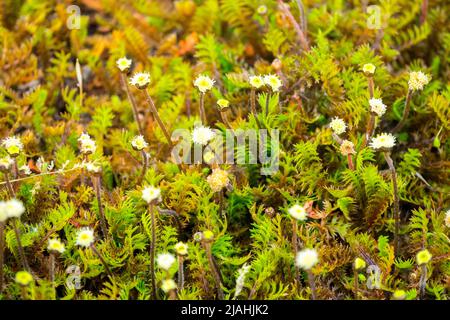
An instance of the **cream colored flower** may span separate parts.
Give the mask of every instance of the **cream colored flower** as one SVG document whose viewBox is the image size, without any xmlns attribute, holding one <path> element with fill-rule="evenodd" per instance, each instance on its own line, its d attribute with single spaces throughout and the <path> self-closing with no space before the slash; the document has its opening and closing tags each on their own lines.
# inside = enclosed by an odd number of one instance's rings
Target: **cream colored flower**
<svg viewBox="0 0 450 320">
<path fill-rule="evenodd" d="M 144 89 L 150 84 L 151 78 L 149 73 L 145 72 L 137 72 L 139 73 L 135 73 L 133 77 L 131 77 L 130 82 L 130 84 L 135 86 L 139 89 Z"/>
<path fill-rule="evenodd" d="M 343 140 L 343 141 L 340 146 L 340 151 L 342 155 L 347 156 L 351 154 L 355 154 L 356 153 L 354 149 L 354 145 L 351 141 L 347 140 Z"/>
<path fill-rule="evenodd" d="M 101 167 L 97 165 L 92 162 L 84 162 L 83 165 L 87 172 L 96 174 L 101 172 Z"/>
<path fill-rule="evenodd" d="M 307 219 L 307 215 L 306 211 L 304 207 L 299 205 L 300 204 L 296 204 L 294 205 L 288 209 L 288 213 L 294 218 L 300 221 L 304 221 Z"/>
<path fill-rule="evenodd" d="M 413 91 L 423 90 L 423 87 L 429 83 L 430 79 L 427 75 L 420 71 L 418 72 L 411 72 L 410 75 L 409 82 L 408 80 L 409 89 Z"/>
<path fill-rule="evenodd" d="M 127 57 L 122 57 L 116 61 L 117 66 L 120 70 L 122 72 L 126 72 L 130 69 L 132 62 L 132 60 L 130 59 L 125 58 Z"/>
<path fill-rule="evenodd" d="M 213 169 L 213 172 L 207 177 L 207 181 L 210 187 L 213 191 L 214 192 L 218 192 L 220 191 L 227 186 L 230 182 L 228 175 L 228 172 L 219 168 Z"/>
<path fill-rule="evenodd" d="M 178 242 L 175 246 L 175 250 L 178 255 L 187 255 L 188 251 L 188 245 L 182 242 Z"/>
<path fill-rule="evenodd" d="M 131 142 L 132 148 L 138 151 L 144 150 L 143 149 L 148 147 L 148 143 L 146 142 L 144 137 L 141 135 L 137 135 L 139 136 L 135 136 Z"/>
<path fill-rule="evenodd" d="M 215 132 L 208 127 L 206 126 L 198 126 L 193 130 L 192 135 L 192 141 L 197 144 L 206 145 L 207 145 L 209 141 L 213 139 L 215 136 Z"/>
<path fill-rule="evenodd" d="M 399 290 L 395 290 L 392 295 L 392 299 L 395 300 L 404 300 L 406 297 L 406 292 L 404 290 L 398 289 Z"/>
<path fill-rule="evenodd" d="M 157 256 L 157 265 L 161 268 L 165 270 L 169 270 L 170 268 L 176 260 L 176 259 L 173 254 L 167 253 L 162 253 Z"/>
<path fill-rule="evenodd" d="M 32 276 L 29 272 L 25 271 L 20 271 L 16 273 L 15 280 L 17 283 L 23 286 L 27 286 L 33 281 L 33 277 Z"/>
<path fill-rule="evenodd" d="M 416 258 L 417 264 L 419 265 L 426 264 L 431 260 L 432 256 L 430 252 L 428 250 L 424 249 L 417 253 Z"/>
<path fill-rule="evenodd" d="M 0 170 L 2 171 L 6 171 L 10 170 L 10 169 L 14 163 L 14 160 L 9 156 L 5 156 L 7 157 L 0 158 Z"/>
<path fill-rule="evenodd" d="M 215 82 L 215 80 L 214 80 L 209 77 L 205 75 L 200 75 L 195 79 L 194 84 L 194 86 L 196 86 L 200 92 L 204 93 L 212 89 L 213 86 Z"/>
<path fill-rule="evenodd" d="M 177 285 L 173 279 L 164 279 L 163 281 L 162 279 L 161 289 L 166 293 L 170 292 L 171 291 L 176 289 L 177 287 Z"/>
<path fill-rule="evenodd" d="M 245 263 L 238 271 L 238 276 L 236 280 L 236 287 L 234 297 L 237 297 L 241 293 L 243 288 L 244 288 L 246 275 L 250 271 L 251 267 L 251 266 Z"/>
<path fill-rule="evenodd" d="M 152 186 L 147 186 L 149 187 L 145 187 L 142 191 L 142 199 L 146 201 L 148 203 L 150 203 L 156 200 L 160 201 L 159 200 L 161 195 L 161 190 Z"/>
<path fill-rule="evenodd" d="M 250 76 L 249 78 L 249 82 L 251 86 L 257 89 L 265 85 L 264 78 L 261 76 Z"/>
<path fill-rule="evenodd" d="M 278 76 L 269 74 L 264 76 L 264 83 L 269 86 L 270 86 L 273 92 L 278 92 L 281 86 L 282 86 L 282 82 Z"/>
<path fill-rule="evenodd" d="M 94 140 L 86 133 L 83 133 L 78 139 L 79 144 L 81 153 L 86 154 L 91 154 L 95 152 L 96 150 L 96 144 Z"/>
<path fill-rule="evenodd" d="M 47 249 L 50 251 L 55 251 L 61 253 L 63 253 L 65 250 L 65 245 L 59 239 L 55 238 L 51 239 L 49 239 Z"/>
<path fill-rule="evenodd" d="M 76 245 L 84 247 L 89 247 L 93 244 L 95 239 L 94 237 L 94 233 L 92 229 L 85 227 L 87 228 L 83 228 L 78 231 L 77 236 Z"/>
<path fill-rule="evenodd" d="M 296 266 L 305 270 L 309 270 L 318 263 L 318 254 L 316 250 L 307 248 L 298 252 L 296 258 Z"/>
<path fill-rule="evenodd" d="M 333 130 L 335 134 L 339 135 L 345 132 L 347 127 L 346 123 L 340 118 L 336 117 L 334 118 L 333 118 L 330 124 L 331 129 Z"/>
<path fill-rule="evenodd" d="M 370 63 L 366 64 L 364 64 L 362 68 L 362 71 L 367 75 L 373 75 L 375 73 L 376 67 L 376 66 Z"/>
<path fill-rule="evenodd" d="M 9 200 L 4 202 L 3 209 L 5 212 L 7 218 L 20 218 L 23 213 L 25 212 L 25 208 L 22 202 L 22 201 L 15 199 L 11 199 Z"/>
<path fill-rule="evenodd" d="M 20 139 L 20 138 L 14 136 L 6 138 L 2 141 L 2 145 L 6 150 L 10 156 L 14 157 L 18 156 L 23 149 L 23 144 Z"/>
<path fill-rule="evenodd" d="M 221 109 L 227 108 L 229 105 L 229 101 L 225 99 L 219 99 L 217 102 L 217 104 L 220 108 Z"/>
<path fill-rule="evenodd" d="M 450 209 L 448 210 L 447 211 L 445 215 L 445 224 L 449 229 L 450 227 Z"/>
<path fill-rule="evenodd" d="M 386 105 L 383 103 L 381 98 L 379 99 L 373 98 L 369 100 L 369 104 L 371 108 L 371 112 L 376 114 L 376 115 L 380 117 L 383 116 L 386 111 Z"/>
<path fill-rule="evenodd" d="M 396 139 L 392 134 L 388 133 L 382 133 L 372 138 L 370 145 L 370 147 L 376 150 L 381 149 L 391 149 L 395 144 Z"/>
<path fill-rule="evenodd" d="M 264 15 L 266 14 L 268 10 L 266 5 L 260 5 L 259 7 L 258 5 L 257 12 L 260 15 Z"/>
</svg>

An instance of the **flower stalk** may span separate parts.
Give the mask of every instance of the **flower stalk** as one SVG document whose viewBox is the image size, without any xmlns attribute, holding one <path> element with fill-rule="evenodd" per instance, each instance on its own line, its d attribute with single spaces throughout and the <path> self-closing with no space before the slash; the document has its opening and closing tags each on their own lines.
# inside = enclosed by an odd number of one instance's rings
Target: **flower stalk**
<svg viewBox="0 0 450 320">
<path fill-rule="evenodd" d="M 150 270 L 151 274 L 152 290 L 152 299 L 156 300 L 156 285 L 155 264 L 155 258 L 156 236 L 156 231 L 155 233 L 156 223 L 154 210 L 154 206 L 151 202 L 149 205 L 149 210 L 151 217 L 151 234 L 150 255 Z"/>
<path fill-rule="evenodd" d="M 142 165 L 142 170 L 138 183 L 139 185 L 142 184 L 143 181 L 145 177 L 148 167 L 148 156 L 145 150 L 141 150 L 142 160 L 143 164 Z"/>
<path fill-rule="evenodd" d="M 316 300 L 317 296 L 316 292 L 315 279 L 314 275 L 310 269 L 308 269 L 307 272 L 308 280 L 311 291 L 311 298 L 312 300 Z"/>
<path fill-rule="evenodd" d="M 3 289 L 3 284 L 4 276 L 3 272 L 4 258 L 4 249 L 5 245 L 4 234 L 4 226 L 5 228 L 4 222 L 0 221 L 0 294 L 2 293 Z"/>
<path fill-rule="evenodd" d="M 250 108 L 253 115 L 255 119 L 258 129 L 261 129 L 261 125 L 258 118 L 256 108 L 256 91 L 254 87 L 251 88 L 250 101 Z"/>
<path fill-rule="evenodd" d="M 150 106 L 150 109 L 157 122 L 159 126 L 163 132 L 164 136 L 165 136 L 170 147 L 172 147 L 172 142 L 170 136 L 166 127 L 162 121 L 157 110 L 155 105 L 151 97 L 147 91 L 147 90 L 144 89 L 144 92 L 148 102 Z"/>
<path fill-rule="evenodd" d="M 205 94 L 201 92 L 200 94 L 199 109 L 200 118 L 203 126 L 207 124 L 206 114 L 204 106 L 204 96 Z"/>
<path fill-rule="evenodd" d="M 100 223 L 103 235 L 105 239 L 108 238 L 108 229 L 106 220 L 102 203 L 101 191 L 101 187 L 102 181 L 100 172 L 93 175 L 93 183 L 95 190 L 98 207 L 100 220 Z"/>
<path fill-rule="evenodd" d="M 184 288 L 184 283 L 185 279 L 184 274 L 184 256 L 180 254 L 177 254 L 178 260 L 178 288 L 179 290 L 183 290 Z"/>
<path fill-rule="evenodd" d="M 202 240 L 203 240 L 202 243 L 206 252 L 206 253 L 208 260 L 209 265 L 212 272 L 218 297 L 221 300 L 225 299 L 224 298 L 224 294 L 222 288 L 222 283 L 220 274 L 218 269 L 217 268 L 216 263 L 212 254 L 211 246 L 213 238 L 213 235 L 209 236 L 209 232 L 208 231 L 208 236 L 204 236 Z"/>
<path fill-rule="evenodd" d="M 113 275 L 106 262 L 98 250 L 95 246 L 93 242 L 90 246 L 90 247 L 94 253 L 100 260 L 103 265 L 104 266 L 107 273 L 111 279 L 112 280 L 114 279 Z"/>
<path fill-rule="evenodd" d="M 292 223 L 293 230 L 292 231 L 292 244 L 294 252 L 294 256 L 298 251 L 298 233 L 297 235 L 298 224 L 297 219 L 291 219 L 293 220 Z M 297 266 L 295 264 L 295 278 L 298 282 L 299 278 L 299 270 Z"/>
<path fill-rule="evenodd" d="M 139 119 L 139 115 L 136 101 L 133 95 L 130 90 L 124 74 L 121 71 L 120 76 L 121 82 L 123 87 L 124 87 L 131 105 L 134 118 L 136 123 L 138 127 L 139 134 L 145 137 L 143 127 Z"/>
<path fill-rule="evenodd" d="M 399 204 L 399 200 L 397 180 L 396 170 L 389 152 L 385 151 L 387 152 L 384 152 L 384 156 L 387 163 L 391 172 L 394 192 L 394 218 L 395 222 L 394 239 L 394 251 L 396 256 L 398 255 L 399 247 L 399 229 L 400 221 Z"/>
</svg>

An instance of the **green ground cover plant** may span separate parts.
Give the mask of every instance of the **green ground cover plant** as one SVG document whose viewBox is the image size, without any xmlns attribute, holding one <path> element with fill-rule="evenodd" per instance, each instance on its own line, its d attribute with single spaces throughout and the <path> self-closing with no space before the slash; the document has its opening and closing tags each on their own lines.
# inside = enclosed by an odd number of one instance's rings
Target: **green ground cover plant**
<svg viewBox="0 0 450 320">
<path fill-rule="evenodd" d="M 450 283 L 450 141 L 450 2 L 446 0 L 325 1 L 321 0 L 79 0 L 0 0 L 0 299 L 126 300 L 199 299 L 448 300 Z M 232 147 L 234 163 L 217 161 L 219 153 L 210 148 L 225 145 L 220 138 L 236 138 L 241 131 L 254 132 L 258 146 L 266 147 L 277 161 L 276 170 L 268 171 L 267 164 L 255 160 L 249 142 Z M 173 152 L 185 139 L 176 132 L 188 132 L 189 144 L 202 152 L 199 162 L 180 162 Z"/>
</svg>

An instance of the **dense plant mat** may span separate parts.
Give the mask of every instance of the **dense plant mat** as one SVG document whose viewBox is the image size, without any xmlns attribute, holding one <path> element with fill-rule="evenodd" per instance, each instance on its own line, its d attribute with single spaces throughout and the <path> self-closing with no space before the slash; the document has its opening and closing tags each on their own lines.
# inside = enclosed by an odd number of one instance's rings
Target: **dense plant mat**
<svg viewBox="0 0 450 320">
<path fill-rule="evenodd" d="M 80 1 L 0 0 L 0 23 L 0 299 L 434 299 L 448 299 L 450 280 L 449 142 L 450 116 L 450 2 L 446 0 L 335 1 L 299 0 L 286 2 L 271 0 L 136 0 L 84 0 Z M 266 171 L 268 165 L 252 152 L 250 144 L 238 143 L 231 148 L 233 162 L 218 161 L 210 147 L 231 134 L 232 140 L 241 132 L 254 132 L 258 148 L 267 147 L 275 166 Z M 204 152 L 197 162 L 179 161 L 173 151 L 187 138 L 174 133 L 188 131 L 189 146 Z"/>
</svg>

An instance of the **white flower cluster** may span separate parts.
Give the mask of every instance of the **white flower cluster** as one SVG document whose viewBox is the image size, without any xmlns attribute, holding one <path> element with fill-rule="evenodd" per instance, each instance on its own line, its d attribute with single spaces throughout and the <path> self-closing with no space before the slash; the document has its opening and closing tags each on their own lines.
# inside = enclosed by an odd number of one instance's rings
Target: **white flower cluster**
<svg viewBox="0 0 450 320">
<path fill-rule="evenodd" d="M 130 84 L 135 86 L 139 89 L 144 89 L 150 84 L 151 78 L 149 73 L 145 72 L 139 72 L 135 74 L 134 75 L 130 80 Z"/>
<path fill-rule="evenodd" d="M 270 86 L 273 92 L 278 92 L 281 86 L 282 86 L 282 82 L 278 76 L 277 75 L 267 74 L 269 75 L 260 76 L 262 75 L 254 76 L 250 76 L 249 78 L 249 82 L 251 86 L 257 89 L 265 85 Z"/>
<path fill-rule="evenodd" d="M 207 145 L 209 141 L 213 139 L 215 136 L 215 132 L 211 129 L 209 127 L 200 125 L 200 126 L 195 127 L 192 133 L 192 140 L 195 144 L 206 145 Z"/>
<path fill-rule="evenodd" d="M 382 133 L 372 138 L 370 145 L 370 147 L 376 150 L 383 149 L 390 149 L 395 146 L 396 138 L 392 134 L 388 133 Z"/>
<path fill-rule="evenodd" d="M 76 245 L 83 247 L 89 247 L 93 244 L 95 239 L 94 236 L 94 231 L 90 228 L 86 228 L 88 227 L 84 228 L 83 228 L 78 231 L 77 236 Z"/>
<path fill-rule="evenodd" d="M 23 144 L 20 139 L 14 136 L 6 138 L 2 141 L 2 145 L 6 150 L 10 156 L 15 157 L 19 155 L 19 154 L 23 149 Z"/>
<path fill-rule="evenodd" d="M 147 147 L 148 147 L 148 143 L 146 142 L 144 137 L 141 135 L 137 135 L 139 136 L 135 136 L 131 142 L 132 148 L 138 151 L 140 151 Z"/>
<path fill-rule="evenodd" d="M 120 70 L 121 72 L 125 72 L 129 70 L 131 66 L 132 62 L 132 60 L 127 58 L 128 57 L 122 57 L 116 61 L 117 66 Z"/>
<path fill-rule="evenodd" d="M 296 266 L 305 270 L 309 270 L 317 264 L 319 260 L 317 250 L 313 249 L 306 248 L 298 252 L 296 258 Z"/>
<path fill-rule="evenodd" d="M 157 256 L 157 265 L 161 268 L 165 270 L 169 270 L 170 268 L 176 260 L 175 256 L 169 253 L 162 253 Z"/>
<path fill-rule="evenodd" d="M 330 124 L 330 126 L 333 131 L 336 135 L 339 135 L 345 132 L 347 128 L 347 126 L 343 119 L 336 117 L 334 118 L 333 118 Z"/>
<path fill-rule="evenodd" d="M 198 88 L 198 89 L 201 93 L 205 93 L 210 90 L 211 90 L 215 83 L 215 80 L 212 79 L 208 76 L 204 75 L 200 75 L 195 79 L 194 84 L 194 86 Z"/>
<path fill-rule="evenodd" d="M 307 215 L 306 211 L 304 207 L 299 205 L 300 204 L 296 204 L 294 205 L 288 209 L 288 213 L 294 218 L 300 221 L 304 221 L 307 219 Z"/>
<path fill-rule="evenodd" d="M 146 201 L 148 203 L 150 203 L 156 200 L 160 201 L 161 192 L 162 191 L 158 188 L 151 186 L 146 186 L 142 191 L 142 199 Z"/>
<path fill-rule="evenodd" d="M 4 222 L 9 218 L 20 218 L 21 215 L 25 212 L 25 208 L 23 204 L 20 200 L 14 199 L 9 199 L 11 200 L 4 201 L 0 201 L 0 222 Z"/>
<path fill-rule="evenodd" d="M 383 116 L 386 111 L 386 105 L 383 103 L 381 98 L 377 99 L 375 98 L 373 98 L 369 100 L 369 104 L 371 108 L 371 112 L 375 113 L 376 115 L 380 117 Z"/>
<path fill-rule="evenodd" d="M 79 144 L 81 153 L 86 154 L 91 154 L 95 152 L 96 150 L 96 145 L 95 141 L 91 138 L 89 134 L 85 133 L 82 133 L 78 139 Z"/>
<path fill-rule="evenodd" d="M 409 89 L 413 91 L 423 90 L 424 86 L 429 83 L 430 79 L 427 75 L 420 71 L 418 72 L 412 72 L 410 73 L 410 77 L 408 83 Z"/>
</svg>

